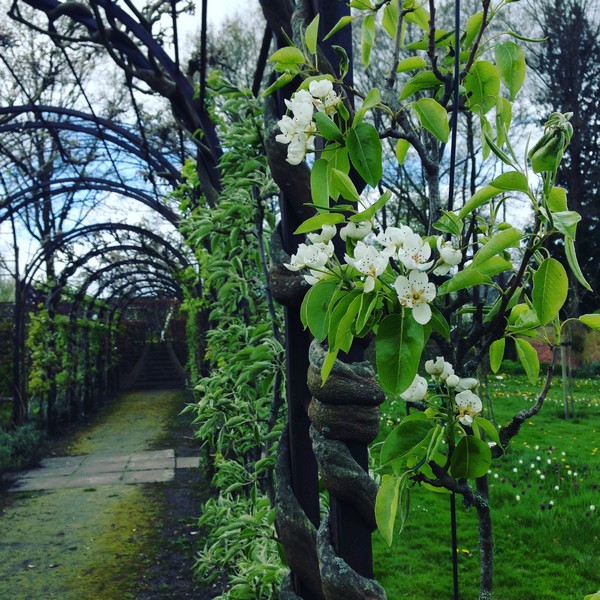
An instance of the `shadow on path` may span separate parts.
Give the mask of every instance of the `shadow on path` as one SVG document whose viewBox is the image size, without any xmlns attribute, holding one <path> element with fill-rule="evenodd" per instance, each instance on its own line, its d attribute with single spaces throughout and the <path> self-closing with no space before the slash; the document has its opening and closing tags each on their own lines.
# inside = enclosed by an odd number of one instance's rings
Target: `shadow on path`
<svg viewBox="0 0 600 600">
<path fill-rule="evenodd" d="M 65 482 L 80 477 L 77 487 L 42 485 L 46 491 L 20 491 L 0 497 L 0 598 L 14 600 L 40 600 L 50 598 L 65 600 L 93 600 L 210 599 L 217 593 L 194 585 L 191 571 L 195 541 L 199 534 L 196 526 L 200 501 L 209 493 L 196 468 L 175 469 L 164 463 L 199 453 L 186 418 L 178 414 L 190 398 L 183 391 L 128 392 L 107 406 L 95 420 L 65 443 L 60 452 L 72 458 L 47 458 L 46 467 L 66 468 L 59 477 Z M 145 471 L 170 472 L 161 482 L 127 484 L 123 479 L 129 471 L 130 482 Z M 118 456 L 118 478 L 93 479 L 99 465 L 115 464 L 106 458 Z M 37 478 L 31 475 L 21 480 L 30 483 Z"/>
</svg>

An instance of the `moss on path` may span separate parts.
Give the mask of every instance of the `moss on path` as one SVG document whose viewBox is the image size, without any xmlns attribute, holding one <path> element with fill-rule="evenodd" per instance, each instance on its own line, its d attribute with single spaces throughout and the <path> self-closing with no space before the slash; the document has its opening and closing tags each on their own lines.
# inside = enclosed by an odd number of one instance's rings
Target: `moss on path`
<svg viewBox="0 0 600 600">
<path fill-rule="evenodd" d="M 187 471 L 170 484 L 114 485 L 91 488 L 74 488 L 23 494 L 9 498 L 0 518 L 0 599 L 22 600 L 57 598 L 61 600 L 121 600 L 139 598 L 192 598 L 210 598 L 211 594 L 195 589 L 189 569 L 191 542 L 195 519 L 189 514 L 201 499 L 190 499 L 190 494 L 205 492 L 196 475 Z M 173 437 L 173 428 L 181 429 L 182 423 L 176 418 L 188 397 L 183 392 L 162 391 L 125 394 L 105 409 L 99 417 L 65 444 L 64 449 L 69 454 L 134 452 L 157 448 L 174 437 L 182 439 L 181 431 Z M 186 482 L 187 521 L 183 523 L 176 504 L 181 493 L 178 486 L 188 474 L 195 482 L 193 491 Z M 174 555 L 164 551 L 172 536 L 178 546 Z M 167 560 L 174 558 L 181 564 L 169 565 Z"/>
</svg>

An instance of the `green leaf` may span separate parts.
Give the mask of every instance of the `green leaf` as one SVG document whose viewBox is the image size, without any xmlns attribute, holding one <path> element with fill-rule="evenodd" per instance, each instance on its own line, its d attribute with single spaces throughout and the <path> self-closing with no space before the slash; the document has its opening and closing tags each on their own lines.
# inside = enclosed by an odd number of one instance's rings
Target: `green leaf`
<svg viewBox="0 0 600 600">
<path fill-rule="evenodd" d="M 593 314 L 586 314 L 579 316 L 579 320 L 586 325 L 596 331 L 600 331 L 600 314 L 596 314 L 592 313 Z"/>
<path fill-rule="evenodd" d="M 399 100 L 403 100 L 407 98 L 418 91 L 436 89 L 440 87 L 442 83 L 435 75 L 432 71 L 424 71 L 409 79 L 402 90 Z"/>
<path fill-rule="evenodd" d="M 574 242 L 572 238 L 565 236 L 564 240 L 565 244 L 565 253 L 571 270 L 581 285 L 589 291 L 593 291 L 592 288 L 585 278 L 579 264 L 576 254 Z"/>
<path fill-rule="evenodd" d="M 475 417 L 474 421 L 486 434 L 489 438 L 497 444 L 501 445 L 499 436 L 498 431 L 494 425 L 488 420 L 482 417 Z"/>
<path fill-rule="evenodd" d="M 333 198 L 335 193 L 342 196 L 346 200 L 356 202 L 360 202 L 360 197 L 353 182 L 347 174 L 337 169 L 333 168 L 330 172 L 330 183 L 331 195 Z"/>
<path fill-rule="evenodd" d="M 496 44 L 494 48 L 496 63 L 502 81 L 508 90 L 510 97 L 510 101 L 514 100 L 525 79 L 526 73 L 526 65 L 524 52 L 514 41 L 507 41 L 505 42 Z"/>
<path fill-rule="evenodd" d="M 341 349 L 346 352 L 348 351 L 353 337 L 353 325 L 362 305 L 362 293 L 358 293 L 348 306 L 341 318 L 335 334 L 335 340 L 333 345 L 333 349 Z"/>
<path fill-rule="evenodd" d="M 566 189 L 559 187 L 553 187 L 549 194 L 547 199 L 548 203 L 548 207 L 551 212 L 555 213 L 560 212 L 567 211 L 567 193 Z"/>
<path fill-rule="evenodd" d="M 469 479 L 482 477 L 486 474 L 490 467 L 492 458 L 490 449 L 487 443 L 471 435 L 467 435 L 460 439 L 452 455 L 450 470 L 452 476 L 458 479 Z"/>
<path fill-rule="evenodd" d="M 304 297 L 301 308 L 301 319 L 304 327 L 308 327 L 314 337 L 321 342 L 326 338 L 328 327 L 328 308 L 331 301 L 338 286 L 337 282 L 322 280 L 313 286 Z"/>
<path fill-rule="evenodd" d="M 412 105 L 423 127 L 431 133 L 440 141 L 446 143 L 448 140 L 450 132 L 447 111 L 437 102 L 431 98 L 421 98 Z"/>
<path fill-rule="evenodd" d="M 497 144 L 501 148 L 505 142 L 506 137 L 506 133 L 510 128 L 512 117 L 512 105 L 505 97 L 500 97 L 497 99 L 496 110 Z"/>
<path fill-rule="evenodd" d="M 392 195 L 391 191 L 388 190 L 373 204 L 363 211 L 357 214 L 350 217 L 349 220 L 353 222 L 359 222 L 369 220 L 371 220 L 380 209 L 388 202 Z"/>
<path fill-rule="evenodd" d="M 350 160 L 364 181 L 372 187 L 376 187 L 382 176 L 382 145 L 377 130 L 371 124 L 365 123 L 360 123 L 348 131 L 347 140 L 347 147 L 349 152 Z"/>
<path fill-rule="evenodd" d="M 495 66 L 487 61 L 480 60 L 474 64 L 465 78 L 463 84 L 468 94 L 467 107 L 473 110 L 479 114 L 486 114 L 496 103 L 496 99 L 500 90 L 500 78 L 497 70 Z"/>
<path fill-rule="evenodd" d="M 429 14 L 427 10 L 423 8 L 421 0 L 404 0 L 403 5 L 403 9 L 407 11 L 404 18 L 408 22 L 417 24 L 423 31 L 428 31 L 429 27 Z"/>
<path fill-rule="evenodd" d="M 361 123 L 367 111 L 381 104 L 381 98 L 379 90 L 376 88 L 374 88 L 369 91 L 364 100 L 359 110 L 357 110 L 353 119 L 353 126 L 357 126 L 360 122 Z"/>
<path fill-rule="evenodd" d="M 288 84 L 294 79 L 296 75 L 292 73 L 283 73 L 274 83 L 263 92 L 262 97 L 266 97 L 278 89 L 282 88 Z"/>
<path fill-rule="evenodd" d="M 515 338 L 516 349 L 518 358 L 524 369 L 530 382 L 535 383 L 538 379 L 540 367 L 539 360 L 537 352 L 529 342 L 521 338 Z"/>
<path fill-rule="evenodd" d="M 365 334 L 369 332 L 362 332 L 366 327 L 378 300 L 378 291 L 374 291 L 369 293 L 362 293 L 360 297 L 361 299 L 361 304 L 359 312 L 357 316 L 355 330 L 356 335 L 360 338 L 363 333 Z"/>
<path fill-rule="evenodd" d="M 396 396 L 404 392 L 412 383 L 417 373 L 419 362 L 425 344 L 423 327 L 417 323 L 409 312 L 402 314 L 394 313 L 384 318 L 379 325 L 376 337 L 376 362 L 378 375 L 384 389 L 390 394 Z"/>
<path fill-rule="evenodd" d="M 509 261 L 500 256 L 494 256 L 484 262 L 477 264 L 476 270 L 485 275 L 492 277 L 500 273 L 513 269 L 513 264 Z"/>
<path fill-rule="evenodd" d="M 467 21 L 466 28 L 464 36 L 463 45 L 463 49 L 468 50 L 480 31 L 483 21 L 483 12 L 479 12 L 471 16 Z"/>
<path fill-rule="evenodd" d="M 404 419 L 398 426 L 393 429 L 385 440 L 382 447 L 380 455 L 381 467 L 398 460 L 403 459 L 412 454 L 424 455 L 427 450 L 427 446 L 424 446 L 424 442 L 433 427 L 432 422 L 425 418 L 411 419 Z"/>
<path fill-rule="evenodd" d="M 361 30 L 361 54 L 362 62 L 365 67 L 369 67 L 372 47 L 375 40 L 376 31 L 374 15 L 370 14 L 363 19 Z"/>
<path fill-rule="evenodd" d="M 491 278 L 470 267 L 469 267 L 452 276 L 452 278 L 444 282 L 437 290 L 437 295 L 440 296 L 478 285 L 491 283 Z"/>
<path fill-rule="evenodd" d="M 328 161 L 322 158 L 315 161 L 312 168 L 310 177 L 311 195 L 312 200 L 315 206 L 327 209 L 329 206 L 329 192 L 328 169 Z"/>
<path fill-rule="evenodd" d="M 514 167 L 514 163 L 512 159 L 501 149 L 499 145 L 495 143 L 487 128 L 484 129 L 482 128 L 484 135 L 483 135 L 485 143 L 502 162 L 509 166 Z M 486 119 L 486 123 L 491 130 L 491 127 Z"/>
<path fill-rule="evenodd" d="M 511 171 L 502 174 L 493 180 L 490 185 L 501 190 L 509 190 L 527 192 L 529 191 L 529 184 L 526 176 L 522 173 L 515 171 Z"/>
<path fill-rule="evenodd" d="M 398 139 L 395 149 L 395 155 L 398 161 L 399 165 L 403 165 L 405 159 L 408 151 L 410 147 L 410 143 L 404 139 Z"/>
<path fill-rule="evenodd" d="M 537 314 L 541 325 L 545 325 L 558 316 L 559 312 L 567 298 L 568 292 L 568 276 L 563 266 L 556 260 L 551 257 L 543 261 L 533 276 L 533 283 L 532 298 L 533 306 Z"/>
<path fill-rule="evenodd" d="M 329 306 L 330 316 L 328 330 L 328 342 L 330 351 L 336 352 L 346 346 L 346 338 L 352 336 L 350 327 L 348 326 L 347 314 L 354 310 L 356 310 L 352 316 L 352 321 L 357 314 L 359 306 L 350 308 L 361 293 L 359 290 L 355 289 L 343 294 L 340 300 L 336 303 L 334 307 Z"/>
<path fill-rule="evenodd" d="M 341 17 L 334 27 L 330 31 L 323 39 L 323 42 L 327 40 L 336 33 L 353 21 L 357 17 L 355 16 L 346 15 L 346 16 Z"/>
<path fill-rule="evenodd" d="M 487 202 L 494 197 L 500 194 L 501 190 L 488 184 L 475 192 L 475 193 L 465 204 L 458 214 L 459 219 L 463 219 L 472 212 Z"/>
<path fill-rule="evenodd" d="M 463 227 L 463 221 L 454 212 L 444 212 L 443 216 L 432 226 L 439 231 L 444 233 L 448 233 L 458 238 L 460 237 Z"/>
<path fill-rule="evenodd" d="M 305 33 L 305 39 L 306 45 L 310 53 L 314 55 L 316 53 L 319 25 L 320 14 L 318 12 L 315 17 L 307 27 Z"/>
<path fill-rule="evenodd" d="M 552 213 L 552 217 L 555 228 L 561 233 L 572 240 L 574 240 L 576 236 L 576 230 L 578 222 L 581 220 L 581 216 L 575 211 L 561 211 Z"/>
<path fill-rule="evenodd" d="M 397 68 L 397 72 L 404 72 L 412 70 L 416 70 L 424 68 L 428 66 L 428 64 L 422 57 L 418 56 L 413 56 L 400 61 Z"/>
<path fill-rule="evenodd" d="M 345 221 L 344 215 L 333 213 L 328 213 L 326 214 L 320 214 L 310 218 L 303 222 L 294 232 L 294 234 L 301 234 L 311 232 L 321 228 L 325 225 L 334 225 Z"/>
<path fill-rule="evenodd" d="M 393 0 L 384 7 L 382 21 L 382 26 L 384 29 L 392 39 L 395 39 L 397 31 L 398 17 L 398 0 Z"/>
<path fill-rule="evenodd" d="M 375 507 L 375 516 L 378 529 L 390 547 L 393 541 L 394 529 L 400 496 L 400 487 L 402 479 L 394 475 L 385 474 L 382 479 L 382 483 L 377 493 Z"/>
<path fill-rule="evenodd" d="M 317 111 L 314 117 L 319 132 L 327 141 L 343 141 L 343 134 L 333 120 L 323 113 Z"/>
<path fill-rule="evenodd" d="M 269 58 L 269 62 L 281 63 L 288 64 L 286 63 L 295 64 L 304 64 L 305 60 L 304 54 L 297 47 L 290 46 L 278 50 Z"/>
<path fill-rule="evenodd" d="M 504 357 L 505 347 L 505 338 L 501 338 L 494 341 L 490 346 L 489 351 L 490 367 L 493 373 L 497 373 L 502 363 Z"/>
<path fill-rule="evenodd" d="M 430 321 L 428 325 L 445 339 L 450 341 L 450 327 L 447 321 L 443 315 L 435 305 L 429 304 L 432 311 L 432 316 Z"/>
<path fill-rule="evenodd" d="M 472 266 L 475 267 L 479 264 L 484 263 L 492 257 L 499 254 L 510 247 L 518 247 L 520 241 L 522 237 L 522 232 L 515 228 L 512 227 L 495 233 L 491 239 L 478 250 L 473 259 Z"/>
<path fill-rule="evenodd" d="M 508 319 L 509 329 L 514 332 L 525 332 L 528 330 L 536 329 L 540 327 L 540 323 L 538 315 L 534 310 L 530 308 L 528 304 L 523 303 L 521 304 L 517 304 L 512 308 Z"/>
</svg>

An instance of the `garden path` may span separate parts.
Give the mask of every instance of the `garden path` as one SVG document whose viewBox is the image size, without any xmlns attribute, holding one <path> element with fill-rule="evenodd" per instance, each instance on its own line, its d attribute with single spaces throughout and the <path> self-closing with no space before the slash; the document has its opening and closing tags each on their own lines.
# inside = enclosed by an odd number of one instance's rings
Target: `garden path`
<svg viewBox="0 0 600 600">
<path fill-rule="evenodd" d="M 183 391 L 162 390 L 126 393 L 105 408 L 96 420 L 72 437 L 58 455 L 44 459 L 40 468 L 24 473 L 16 480 L 11 493 L 0 495 L 0 599 L 23 600 L 58 598 L 62 600 L 98 600 L 211 598 L 215 591 L 197 589 L 192 580 L 191 567 L 199 503 L 206 488 L 199 475 L 197 455 L 198 449 L 186 420 L 178 416 L 189 397 Z"/>
</svg>

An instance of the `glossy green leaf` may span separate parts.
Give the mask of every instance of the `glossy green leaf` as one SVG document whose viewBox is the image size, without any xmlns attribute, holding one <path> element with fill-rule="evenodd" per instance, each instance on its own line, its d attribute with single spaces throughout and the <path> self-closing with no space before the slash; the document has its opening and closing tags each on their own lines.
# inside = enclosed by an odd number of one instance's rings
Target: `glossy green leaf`
<svg viewBox="0 0 600 600">
<path fill-rule="evenodd" d="M 478 34 L 481 28 L 483 21 L 483 12 L 478 12 L 470 17 L 467 21 L 466 28 L 464 36 L 463 45 L 463 49 L 468 50 L 471 46 Z"/>
<path fill-rule="evenodd" d="M 381 98 L 379 90 L 376 88 L 372 88 L 368 93 L 363 101 L 362 106 L 357 110 L 353 119 L 353 127 L 357 126 L 363 119 L 368 110 L 374 108 L 381 103 Z"/>
<path fill-rule="evenodd" d="M 301 319 L 304 327 L 308 327 L 314 337 L 321 342 L 326 338 L 328 327 L 328 308 L 335 292 L 338 286 L 337 282 L 329 281 L 320 281 L 308 291 L 303 300 L 301 308 Z"/>
<path fill-rule="evenodd" d="M 362 293 L 360 297 L 361 299 L 361 305 L 356 319 L 355 332 L 358 337 L 362 337 L 362 334 L 366 335 L 367 332 L 363 331 L 367 326 L 378 301 L 378 291 L 367 293 Z"/>
<path fill-rule="evenodd" d="M 401 394 L 411 385 L 417 372 L 425 341 L 423 327 L 417 323 L 409 312 L 405 310 L 404 314 L 393 313 L 384 318 L 379 325 L 376 337 L 376 357 L 377 371 L 381 383 L 385 391 L 394 396 Z"/>
<path fill-rule="evenodd" d="M 444 212 L 443 216 L 438 221 L 433 224 L 433 227 L 438 231 L 451 234 L 458 238 L 460 237 L 463 227 L 463 221 L 454 212 Z"/>
<path fill-rule="evenodd" d="M 343 141 L 343 134 L 333 120 L 323 113 L 317 111 L 314 117 L 319 132 L 327 141 Z"/>
<path fill-rule="evenodd" d="M 490 439 L 492 441 L 501 446 L 501 444 L 498 431 L 494 425 L 488 420 L 482 417 L 475 417 L 474 421 L 486 434 Z"/>
<path fill-rule="evenodd" d="M 533 283 L 532 298 L 533 306 L 537 314 L 541 325 L 545 325 L 555 318 L 564 304 L 568 294 L 568 276 L 563 266 L 556 260 L 551 257 L 543 261 L 533 276 Z"/>
<path fill-rule="evenodd" d="M 335 340 L 332 347 L 335 349 L 339 348 L 346 352 L 349 350 L 349 345 L 348 340 L 352 341 L 353 335 L 353 326 L 361 307 L 362 301 L 362 293 L 359 293 L 346 308 L 339 321 L 335 335 Z M 332 313 L 332 321 L 334 317 Z"/>
<path fill-rule="evenodd" d="M 311 232 L 321 228 L 325 225 L 334 225 L 345 221 L 344 215 L 333 213 L 328 213 L 326 214 L 320 214 L 310 218 L 303 222 L 294 232 L 294 234 L 302 234 Z"/>
<path fill-rule="evenodd" d="M 319 12 L 307 27 L 305 33 L 305 40 L 307 48 L 311 54 L 315 54 L 316 52 L 318 36 L 320 15 Z"/>
<path fill-rule="evenodd" d="M 459 219 L 463 219 L 475 210 L 490 200 L 501 193 L 501 190 L 490 185 L 486 185 L 475 192 L 462 208 L 458 214 Z"/>
<path fill-rule="evenodd" d="M 504 357 L 505 347 L 505 338 L 501 338 L 494 341 L 490 346 L 489 351 L 490 367 L 493 373 L 497 373 L 502 363 Z"/>
<path fill-rule="evenodd" d="M 342 17 L 341 17 L 334 27 L 329 31 L 323 39 L 323 42 L 327 40 L 336 33 L 353 21 L 357 17 L 353 16 L 347 15 Z"/>
<path fill-rule="evenodd" d="M 600 314 L 590 313 L 592 314 L 586 314 L 579 316 L 579 320 L 586 325 L 596 331 L 600 331 Z"/>
<path fill-rule="evenodd" d="M 330 170 L 330 187 L 332 198 L 334 193 L 342 196 L 346 200 L 356 202 L 360 202 L 360 197 L 353 182 L 347 174 L 335 168 Z"/>
<path fill-rule="evenodd" d="M 479 272 L 472 268 L 469 267 L 464 270 L 457 273 L 439 287 L 436 295 L 441 296 L 475 286 L 490 283 L 492 281 L 490 277 Z"/>
<path fill-rule="evenodd" d="M 424 71 L 419 73 L 410 79 L 408 81 L 403 88 L 399 99 L 403 100 L 409 97 L 413 94 L 420 91 L 425 90 L 437 89 L 443 84 L 435 75 L 432 71 Z"/>
<path fill-rule="evenodd" d="M 518 247 L 522 237 L 522 231 L 512 227 L 501 231 L 494 234 L 492 238 L 478 250 L 473 259 L 472 266 L 475 267 L 479 264 L 485 262 L 494 256 L 499 254 L 508 248 L 513 247 Z"/>
<path fill-rule="evenodd" d="M 423 7 L 423 3 L 419 0 L 404 0 L 403 5 L 403 9 L 407 11 L 404 18 L 408 22 L 417 24 L 423 31 L 428 31 L 429 25 L 429 12 Z"/>
<path fill-rule="evenodd" d="M 329 208 L 329 186 L 327 169 L 328 171 L 328 162 L 323 159 L 317 159 L 313 165 L 310 178 L 311 194 L 312 200 L 316 207 Z"/>
<path fill-rule="evenodd" d="M 548 207 L 552 213 L 566 211 L 568 210 L 567 203 L 567 190 L 563 187 L 553 187 L 548 196 Z"/>
<path fill-rule="evenodd" d="M 291 82 L 296 76 L 295 74 L 291 73 L 283 73 L 276 81 L 263 92 L 262 96 L 265 97 L 269 95 L 273 92 L 285 86 Z"/>
<path fill-rule="evenodd" d="M 374 15 L 370 14 L 363 19 L 361 30 L 361 56 L 362 62 L 365 67 L 369 66 L 372 48 L 375 40 L 376 32 L 375 20 Z"/>
<path fill-rule="evenodd" d="M 508 89 L 511 101 L 515 99 L 516 95 L 522 86 L 526 76 L 526 65 L 524 51 L 514 42 L 509 40 L 505 42 L 496 44 L 494 48 L 496 63 L 502 82 Z"/>
<path fill-rule="evenodd" d="M 304 64 L 305 60 L 304 54 L 297 48 L 291 46 L 289 47 L 285 47 L 278 50 L 269 58 L 269 62 L 281 63 L 300 64 Z"/>
<path fill-rule="evenodd" d="M 440 141 L 446 143 L 448 140 L 450 132 L 447 111 L 437 102 L 431 98 L 422 98 L 413 103 L 413 108 L 419 119 L 422 126 L 436 137 Z"/>
<path fill-rule="evenodd" d="M 485 261 L 477 264 L 476 269 L 478 272 L 491 277 L 500 273 L 513 269 L 513 264 L 508 260 L 500 256 L 494 256 Z"/>
<path fill-rule="evenodd" d="M 428 325 L 445 339 L 450 341 L 450 327 L 447 321 L 443 315 L 435 305 L 429 304 L 432 311 L 432 316 L 430 321 Z"/>
<path fill-rule="evenodd" d="M 408 151 L 410 147 L 410 143 L 404 139 L 398 139 L 395 148 L 395 155 L 398 161 L 399 165 L 403 165 Z"/>
<path fill-rule="evenodd" d="M 400 61 L 397 68 L 397 72 L 404 72 L 412 70 L 416 70 L 428 67 L 428 64 L 422 57 L 418 56 L 413 56 Z"/>
<path fill-rule="evenodd" d="M 424 446 L 424 441 L 431 432 L 433 428 L 432 422 L 424 417 L 417 419 L 404 419 L 398 426 L 393 429 L 385 440 L 381 449 L 380 460 L 382 466 L 389 464 L 397 460 L 403 459 L 414 452 L 418 454 L 424 455 L 427 450 L 427 446 Z"/>
<path fill-rule="evenodd" d="M 398 0 L 392 0 L 383 8 L 382 26 L 388 35 L 393 39 L 395 39 L 397 31 L 398 19 Z"/>
<path fill-rule="evenodd" d="M 371 124 L 365 123 L 360 123 L 348 131 L 346 144 L 349 152 L 350 160 L 364 181 L 372 187 L 376 187 L 382 176 L 382 145 L 377 130 Z"/>
<path fill-rule="evenodd" d="M 505 142 L 506 138 L 506 133 L 510 128 L 512 117 L 512 105 L 505 97 L 498 97 L 496 105 L 496 114 L 497 144 L 501 148 Z"/>
<path fill-rule="evenodd" d="M 495 66 L 487 61 L 478 60 L 471 68 L 464 80 L 463 84 L 468 94 L 467 107 L 479 113 L 486 114 L 496 103 L 496 99 L 500 90 L 500 77 Z"/>
<path fill-rule="evenodd" d="M 394 529 L 400 497 L 401 478 L 394 475 L 383 474 L 381 485 L 376 496 L 375 509 L 375 516 L 378 529 L 390 547 L 393 541 Z"/>
<path fill-rule="evenodd" d="M 375 215 L 390 199 L 392 195 L 390 191 L 388 190 L 373 204 L 363 211 L 357 214 L 350 217 L 349 220 L 353 222 L 359 222 L 369 220 L 371 220 Z"/>
<path fill-rule="evenodd" d="M 515 171 L 511 171 L 502 174 L 493 180 L 490 185 L 501 190 L 507 190 L 527 192 L 529 191 L 529 184 L 526 176 L 522 173 Z"/>
<path fill-rule="evenodd" d="M 515 343 L 517 352 L 517 356 L 525 371 L 530 382 L 535 383 L 538 379 L 540 367 L 539 360 L 537 352 L 529 342 L 521 338 L 515 338 Z"/>
<path fill-rule="evenodd" d="M 576 236 L 577 223 L 581 220 L 581 215 L 574 211 L 561 211 L 552 213 L 552 217 L 555 228 L 564 235 L 572 240 L 574 240 Z"/>
<path fill-rule="evenodd" d="M 452 455 L 450 470 L 452 476 L 458 479 L 469 479 L 481 477 L 485 475 L 489 469 L 492 460 L 490 448 L 487 443 L 471 435 L 467 435 L 460 439 Z"/>
<path fill-rule="evenodd" d="M 581 285 L 589 291 L 593 291 L 591 286 L 587 281 L 580 267 L 576 254 L 574 240 L 569 237 L 564 237 L 565 247 L 565 253 L 571 270 Z"/>
</svg>

